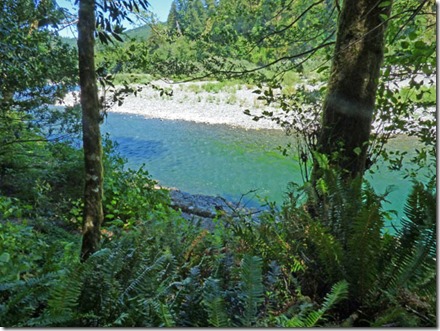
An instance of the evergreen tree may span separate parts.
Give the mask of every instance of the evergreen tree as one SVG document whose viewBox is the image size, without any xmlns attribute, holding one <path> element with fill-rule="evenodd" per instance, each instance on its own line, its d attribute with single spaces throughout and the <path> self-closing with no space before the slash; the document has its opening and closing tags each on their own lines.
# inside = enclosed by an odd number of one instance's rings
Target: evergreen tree
<svg viewBox="0 0 440 331">
<path fill-rule="evenodd" d="M 172 2 L 169 14 L 168 15 L 167 22 L 167 26 L 169 31 L 171 35 L 181 35 L 180 25 L 179 22 L 177 8 L 176 0 Z"/>
<path fill-rule="evenodd" d="M 187 35 L 192 39 L 197 39 L 201 35 L 205 28 L 206 18 L 207 20 L 207 14 L 204 6 L 201 0 L 189 0 L 188 3 L 187 9 L 184 15 L 184 19 L 185 25 L 184 29 Z"/>
</svg>

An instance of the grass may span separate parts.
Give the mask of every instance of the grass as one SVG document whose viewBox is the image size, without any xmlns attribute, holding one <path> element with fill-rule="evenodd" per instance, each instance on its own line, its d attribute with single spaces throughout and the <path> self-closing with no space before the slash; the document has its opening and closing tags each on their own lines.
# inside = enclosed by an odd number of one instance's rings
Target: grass
<svg viewBox="0 0 440 331">
<path fill-rule="evenodd" d="M 134 84 L 149 84 L 153 79 L 154 78 L 150 75 L 141 73 L 120 73 L 114 76 L 114 82 L 112 82 L 116 85 L 122 85 L 123 83 Z"/>
<path fill-rule="evenodd" d="M 232 105 L 237 103 L 237 99 L 238 100 L 236 95 L 234 94 L 232 94 L 228 96 L 226 100 L 226 103 Z"/>
<path fill-rule="evenodd" d="M 185 88 L 184 88 L 187 92 L 191 92 L 197 94 L 202 92 L 202 87 L 198 84 L 192 84 L 185 86 Z"/>
</svg>

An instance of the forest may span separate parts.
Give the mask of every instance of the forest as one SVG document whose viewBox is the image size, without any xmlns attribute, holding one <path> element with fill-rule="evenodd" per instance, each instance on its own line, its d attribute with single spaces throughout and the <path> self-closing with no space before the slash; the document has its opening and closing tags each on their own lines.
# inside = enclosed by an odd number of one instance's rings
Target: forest
<svg viewBox="0 0 440 331">
<path fill-rule="evenodd" d="M 436 4 L 434 0 L 173 0 L 166 22 L 150 11 L 153 0 L 75 0 L 72 11 L 59 0 L 0 0 L 0 311 L 0 325 L 6 327 L 437 327 L 436 222 L 437 211 L 436 28 Z M 184 217 L 184 210 L 173 202 L 171 192 L 149 173 L 149 162 L 139 167 L 129 167 L 121 145 L 102 130 L 113 109 L 151 88 L 161 103 L 176 96 L 175 83 L 202 84 L 186 86 L 194 92 L 234 90 L 241 86 L 251 90 L 262 111 L 235 109 L 255 122 L 268 121 L 278 125 L 294 143 L 278 150 L 278 158 L 295 160 L 303 181 L 286 178 L 282 204 L 266 198 L 255 215 L 237 204 L 233 215 L 217 207 L 208 227 L 200 219 Z M 388 175 L 408 180 L 412 188 L 399 199 L 405 203 L 401 214 L 390 208 L 392 187 L 378 191 L 373 182 L 382 167 Z M 403 150 L 390 148 L 397 136 L 409 141 Z M 60 37 L 60 30 L 77 27 L 77 38 Z M 64 102 L 68 96 L 76 96 L 72 104 Z M 127 22 L 138 25 L 127 30 Z M 166 89 L 158 81 L 168 82 Z"/>
</svg>

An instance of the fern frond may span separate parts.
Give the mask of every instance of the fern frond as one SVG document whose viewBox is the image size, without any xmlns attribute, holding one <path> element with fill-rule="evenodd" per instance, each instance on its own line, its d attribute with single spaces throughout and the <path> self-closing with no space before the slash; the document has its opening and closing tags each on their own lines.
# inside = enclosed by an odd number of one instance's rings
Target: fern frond
<svg viewBox="0 0 440 331">
<path fill-rule="evenodd" d="M 346 253 L 346 260 L 345 264 L 347 267 L 349 280 L 353 287 L 352 295 L 358 300 L 362 302 L 366 295 L 370 290 L 372 285 L 376 279 L 378 274 L 378 267 L 379 257 L 381 253 L 381 230 L 383 227 L 383 218 L 381 214 L 381 204 L 379 198 L 372 192 L 368 192 L 365 203 L 352 223 L 350 227 L 350 233 L 348 241 L 348 249 Z"/>
<path fill-rule="evenodd" d="M 226 311 L 225 304 L 221 290 L 219 285 L 219 281 L 215 279 L 208 278 L 206 281 L 204 286 L 203 303 L 207 310 L 208 314 L 208 322 L 210 326 L 217 327 L 230 327 L 231 323 Z"/>
<path fill-rule="evenodd" d="M 50 272 L 37 277 L 33 277 L 25 280 L 19 280 L 3 284 L 0 284 L 0 297 L 8 298 L 6 302 L 0 306 L 0 325 L 5 326 L 27 326 L 21 321 L 26 321 L 32 318 L 36 311 L 40 308 L 43 303 L 47 302 L 49 288 L 60 278 L 60 272 Z"/>
<path fill-rule="evenodd" d="M 324 314 L 321 309 L 319 310 L 310 312 L 307 316 L 303 321 L 303 323 L 302 327 L 308 327 L 306 328 L 314 327 L 323 316 Z"/>
<path fill-rule="evenodd" d="M 331 290 L 325 297 L 320 309 L 309 312 L 306 316 L 302 313 L 293 317 L 289 319 L 284 316 L 280 316 L 276 318 L 281 327 L 300 327 L 305 328 L 314 327 L 322 320 L 323 320 L 326 313 L 342 300 L 346 299 L 348 295 L 348 282 L 344 280 L 333 285 Z"/>
<path fill-rule="evenodd" d="M 402 219 L 401 224 L 401 228 L 398 232 L 398 236 L 401 244 L 400 251 L 406 250 L 410 251 L 419 240 L 425 241 L 426 231 L 432 232 L 436 232 L 436 194 L 433 192 L 429 192 L 422 183 L 415 182 L 404 207 L 404 211 L 406 218 Z M 435 258 L 435 241 L 430 255 Z"/>
<path fill-rule="evenodd" d="M 135 279 L 130 282 L 130 283 L 123 292 L 119 298 L 119 300 L 122 304 L 124 297 L 130 298 L 129 292 L 144 293 L 150 296 L 155 293 L 153 288 L 152 290 L 152 277 L 151 273 L 154 271 L 158 272 L 164 269 L 165 263 L 169 257 L 168 255 L 162 255 L 151 264 L 146 266 L 139 270 Z M 156 278 L 156 275 L 152 276 Z"/>
<path fill-rule="evenodd" d="M 225 309 L 225 304 L 223 298 L 219 297 L 215 297 L 207 306 L 208 306 L 208 311 L 209 317 L 208 322 L 211 326 L 215 327 L 224 328 L 229 327 L 231 326 L 230 321 L 230 320 L 227 315 Z"/>
<path fill-rule="evenodd" d="M 158 316 L 161 322 L 161 327 L 174 327 L 175 325 L 175 321 L 169 308 L 168 305 L 161 302 L 154 301 L 152 303 L 154 310 Z"/>
<path fill-rule="evenodd" d="M 326 313 L 338 303 L 342 300 L 346 299 L 348 295 L 348 285 L 347 281 L 343 280 L 333 285 L 331 290 L 325 297 L 320 309 L 317 311 L 312 311 L 307 317 L 304 321 L 306 327 L 314 327 L 323 318 Z"/>
<path fill-rule="evenodd" d="M 325 296 L 321 309 L 324 313 L 335 306 L 338 303 L 343 300 L 347 298 L 349 292 L 348 291 L 349 285 L 347 281 L 343 280 L 333 285 L 331 291 Z"/>
<path fill-rule="evenodd" d="M 285 328 L 304 328 L 306 323 L 305 322 L 300 315 L 294 316 L 295 317 L 288 319 L 285 315 L 281 315 L 281 316 L 276 317 L 276 321 L 279 326 Z"/>
<path fill-rule="evenodd" d="M 262 275 L 262 259 L 256 256 L 244 255 L 241 265 L 241 287 L 244 312 L 241 321 L 243 326 L 252 326 L 257 318 L 258 307 L 263 301 L 264 289 Z"/>
<path fill-rule="evenodd" d="M 75 267 L 67 271 L 64 276 L 60 279 L 59 283 L 52 289 L 48 302 L 48 309 L 52 316 L 64 314 L 73 313 L 79 303 L 79 298 L 81 294 L 82 286 L 83 281 L 81 272 L 82 270 L 81 266 L 75 269 Z"/>
<path fill-rule="evenodd" d="M 343 248 L 340 241 L 332 234 L 330 232 L 328 228 L 317 221 L 312 221 L 309 225 L 307 231 L 307 237 L 316 248 L 320 264 L 331 278 L 340 276 L 343 272 Z"/>
<path fill-rule="evenodd" d="M 423 286 L 426 284 L 430 284 L 435 276 L 436 265 L 435 261 L 436 253 L 436 193 L 428 191 L 422 183 L 415 183 L 405 205 L 405 213 L 406 217 L 402 221 L 402 225 L 397 234 L 399 244 L 397 246 L 394 254 L 393 265 L 387 273 L 388 278 L 385 282 L 385 288 L 389 291 L 395 290 L 400 287 L 409 286 L 421 291 L 423 287 L 425 291 L 431 290 L 430 295 L 436 296 L 436 290 L 431 286 Z"/>
</svg>

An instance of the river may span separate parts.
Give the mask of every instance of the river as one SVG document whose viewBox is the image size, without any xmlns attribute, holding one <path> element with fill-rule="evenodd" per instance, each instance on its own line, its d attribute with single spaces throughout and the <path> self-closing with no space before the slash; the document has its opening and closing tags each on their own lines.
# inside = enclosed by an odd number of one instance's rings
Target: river
<svg viewBox="0 0 440 331">
<path fill-rule="evenodd" d="M 213 125 L 182 121 L 147 119 L 137 115 L 109 113 L 102 128 L 104 133 L 109 133 L 111 138 L 119 144 L 118 152 L 128 160 L 127 166 L 134 169 L 138 168 L 143 164 L 154 179 L 158 180 L 161 185 L 178 188 L 184 191 L 195 194 L 220 195 L 235 201 L 250 190 L 256 192 L 247 196 L 250 205 L 258 204 L 258 199 L 267 197 L 270 201 L 282 202 L 287 183 L 291 181 L 302 184 L 299 163 L 292 157 L 285 157 L 277 150 L 277 146 L 285 146 L 292 138 L 277 130 L 248 130 L 222 125 Z M 388 199 L 391 203 L 384 205 L 385 209 L 395 209 L 402 217 L 404 204 L 411 187 L 410 180 L 404 180 L 399 172 L 387 170 L 385 166 L 381 166 L 375 173 L 366 176 L 378 193 L 383 193 L 389 185 L 395 190 L 390 194 Z M 416 142 L 407 136 L 392 140 L 392 149 L 407 149 Z"/>
</svg>

